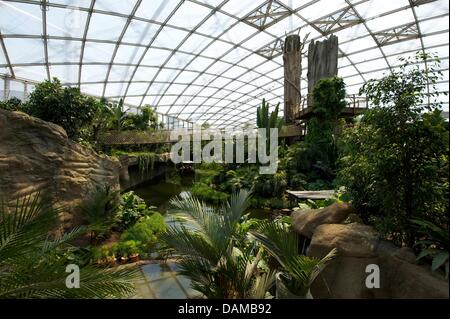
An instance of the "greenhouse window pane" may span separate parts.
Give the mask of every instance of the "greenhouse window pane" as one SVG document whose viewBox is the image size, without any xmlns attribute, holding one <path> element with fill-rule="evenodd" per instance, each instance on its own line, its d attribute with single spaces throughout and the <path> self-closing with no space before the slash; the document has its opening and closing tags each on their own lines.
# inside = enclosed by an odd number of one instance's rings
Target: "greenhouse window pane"
<svg viewBox="0 0 450 319">
<path fill-rule="evenodd" d="M 180 2 L 180 0 L 153 0 L 151 1 L 142 1 L 142 2 L 136 13 L 136 16 L 160 22 L 164 22 L 170 14 L 177 6 Z"/>
<path fill-rule="evenodd" d="M 19 34 L 42 35 L 43 26 L 42 21 L 42 14 L 39 5 L 30 5 L 18 3 L 13 3 L 2 1 L 0 1 L 0 12 L 1 30 L 2 34 Z"/>
<path fill-rule="evenodd" d="M 83 62 L 97 62 L 110 63 L 115 47 L 115 44 L 99 43 L 86 41 L 85 45 L 83 58 Z"/>
<path fill-rule="evenodd" d="M 167 59 L 170 56 L 171 52 L 170 50 L 166 50 L 155 48 L 150 48 L 146 53 L 141 63 L 149 65 L 156 65 L 154 66 L 162 65 Z"/>
<path fill-rule="evenodd" d="M 5 44 L 11 63 L 15 64 L 20 63 L 40 63 L 44 62 L 44 44 L 42 40 L 38 39 L 24 39 L 12 38 L 8 38 L 3 40 Z"/>
<path fill-rule="evenodd" d="M 193 33 L 190 36 L 182 45 L 178 50 L 188 52 L 193 54 L 200 53 L 212 40 L 209 38 Z"/>
<path fill-rule="evenodd" d="M 110 40 L 114 41 L 118 40 L 121 33 L 124 27 L 126 22 L 125 18 L 105 14 L 95 13 L 91 16 L 87 38 L 89 39 L 106 40 Z"/>
<path fill-rule="evenodd" d="M 131 76 L 134 69 L 133 67 L 128 66 L 116 65 L 112 65 L 111 70 L 109 76 L 109 81 L 129 81 Z"/>
<path fill-rule="evenodd" d="M 85 8 L 89 8 L 91 4 L 92 0 L 51 0 L 51 3 L 67 5 L 68 6 L 72 6 Z"/>
<path fill-rule="evenodd" d="M 102 0 L 96 0 L 94 9 L 110 12 L 114 12 L 124 14 L 130 14 L 137 1 L 138 0 L 122 0 L 118 1 Z"/>
<path fill-rule="evenodd" d="M 122 42 L 146 45 L 153 39 L 157 31 L 161 27 L 158 25 L 149 23 L 138 20 L 133 19 L 130 23 L 123 37 Z"/>
<path fill-rule="evenodd" d="M 218 12 L 215 12 L 212 16 L 199 27 L 197 31 L 200 33 L 204 33 L 209 35 L 215 37 L 222 33 L 234 23 L 236 22 L 236 20 L 229 16 Z M 226 40 L 230 40 L 232 39 L 228 39 Z"/>
<path fill-rule="evenodd" d="M 106 65 L 94 65 L 84 64 L 81 69 L 81 81 L 84 82 L 90 82 L 105 81 L 108 68 L 108 66 Z"/>
<path fill-rule="evenodd" d="M 40 82 L 48 79 L 47 76 L 46 68 L 43 66 L 28 66 L 26 67 L 14 67 L 14 70 L 16 77 Z"/>
<path fill-rule="evenodd" d="M 50 67 L 50 71 L 51 77 L 56 77 L 61 80 L 62 83 L 66 82 L 71 83 L 77 83 L 78 79 L 78 75 L 79 69 L 78 65 L 54 65 Z"/>
<path fill-rule="evenodd" d="M 54 62 L 52 63 L 59 62 L 71 62 L 78 63 L 80 59 L 81 47 L 81 42 L 79 41 L 59 40 L 55 40 L 51 39 L 47 41 L 48 55 L 49 61 Z"/>
<path fill-rule="evenodd" d="M 179 45 L 184 39 L 188 34 L 188 32 L 166 26 L 162 30 L 152 45 L 156 47 L 160 47 L 165 48 L 174 49 L 179 46 Z"/>
<path fill-rule="evenodd" d="M 193 28 L 203 20 L 212 10 L 200 5 L 187 1 L 185 1 L 181 6 L 175 13 L 171 18 L 168 23 L 177 26 L 187 28 Z"/>
<path fill-rule="evenodd" d="M 146 48 L 136 46 L 128 45 L 121 44 L 118 49 L 116 53 L 116 55 L 114 61 L 116 63 L 136 64 L 142 56 L 145 49 Z"/>
<path fill-rule="evenodd" d="M 124 84 L 125 83 L 109 83 L 106 85 L 105 96 L 106 97 L 112 97 L 110 96 L 117 97 L 121 97 L 123 94 L 126 87 Z"/>
<path fill-rule="evenodd" d="M 158 68 L 154 67 L 149 67 L 139 66 L 136 71 L 135 75 L 134 76 L 134 80 L 139 81 L 149 81 L 155 76 L 158 71 Z"/>
<path fill-rule="evenodd" d="M 47 33 L 52 36 L 62 36 L 69 37 L 82 38 L 84 33 L 87 16 L 87 13 L 79 10 L 73 9 L 63 9 L 54 7 L 50 7 L 47 13 Z"/>
</svg>

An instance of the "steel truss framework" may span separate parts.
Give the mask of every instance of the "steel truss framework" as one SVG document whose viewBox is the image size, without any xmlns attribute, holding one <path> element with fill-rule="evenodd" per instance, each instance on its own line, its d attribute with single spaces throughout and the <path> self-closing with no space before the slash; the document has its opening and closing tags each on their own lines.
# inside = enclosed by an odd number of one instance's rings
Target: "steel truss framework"
<svg viewBox="0 0 450 319">
<path fill-rule="evenodd" d="M 396 58 L 419 51 L 437 52 L 442 62 L 443 80 L 438 84 L 440 91 L 448 91 L 448 0 L 395 0 L 388 4 L 381 0 L 123 0 L 0 0 L 0 80 L 1 88 L 9 89 L 11 80 L 32 84 L 55 76 L 60 77 L 64 85 L 77 86 L 85 93 L 114 100 L 124 98 L 127 106 L 138 109 L 146 103 L 153 106 L 168 125 L 183 126 L 206 122 L 215 127 L 238 127 L 254 121 L 256 107 L 263 97 L 273 104 L 282 101 L 283 87 L 282 54 L 283 38 L 289 34 L 310 35 L 307 41 L 324 39 L 334 33 L 340 40 L 339 74 L 346 80 L 349 95 L 357 92 L 359 87 L 369 79 L 378 77 L 398 66 Z M 304 77 L 301 84 L 302 93 L 306 95 L 307 82 Z M 303 78 L 307 71 L 306 59 L 303 59 Z M 448 111 L 448 99 L 443 101 L 445 111 Z M 30 90 L 27 84 L 22 87 L 25 92 Z"/>
</svg>

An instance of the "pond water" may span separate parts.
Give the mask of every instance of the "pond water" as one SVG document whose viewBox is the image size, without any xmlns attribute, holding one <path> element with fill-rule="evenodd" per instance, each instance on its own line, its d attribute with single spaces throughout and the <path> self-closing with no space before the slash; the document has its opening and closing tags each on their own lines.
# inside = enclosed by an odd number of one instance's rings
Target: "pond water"
<svg viewBox="0 0 450 319">
<path fill-rule="evenodd" d="M 180 195 L 184 192 L 188 193 L 194 182 L 195 178 L 194 174 L 186 174 L 180 177 L 176 175 L 173 169 L 169 169 L 165 175 L 159 178 L 153 179 L 138 186 L 133 189 L 136 194 L 142 198 L 143 198 L 147 205 L 151 206 L 155 206 L 157 211 L 163 214 L 167 213 L 169 200 L 174 197 Z"/>
<path fill-rule="evenodd" d="M 195 173 L 179 175 L 174 168 L 169 168 L 165 175 L 139 185 L 132 189 L 137 195 L 144 199 L 147 205 L 156 207 L 155 210 L 165 215 L 168 211 L 168 203 L 170 199 L 176 196 L 182 196 L 184 192 L 189 193 L 192 186 L 195 181 Z M 253 208 L 248 210 L 250 217 L 262 219 L 267 218 L 270 214 L 271 210 L 260 208 Z"/>
</svg>

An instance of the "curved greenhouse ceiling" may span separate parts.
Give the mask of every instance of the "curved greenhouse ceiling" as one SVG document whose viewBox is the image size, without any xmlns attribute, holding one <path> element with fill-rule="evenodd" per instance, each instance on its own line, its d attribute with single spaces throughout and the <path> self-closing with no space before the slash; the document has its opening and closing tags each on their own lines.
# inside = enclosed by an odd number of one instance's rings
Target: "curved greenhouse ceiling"
<svg viewBox="0 0 450 319">
<path fill-rule="evenodd" d="M 299 34 L 302 39 L 309 33 L 308 40 L 322 40 L 334 33 L 339 39 L 339 73 L 346 81 L 348 94 L 356 94 L 363 83 L 372 78 L 378 78 L 398 65 L 398 57 L 411 55 L 420 50 L 437 53 L 441 60 L 443 80 L 437 84 L 438 90 L 448 92 L 449 16 L 449 0 L 192 0 L 25 0 L 0 1 L 0 90 L 32 90 L 33 83 L 57 76 L 66 86 L 78 86 L 86 94 L 116 100 L 124 98 L 125 104 L 134 108 L 147 104 L 155 107 L 159 113 L 194 123 L 206 122 L 215 127 L 239 126 L 254 120 L 256 108 L 263 97 L 272 103 L 283 102 L 283 63 L 281 53 L 282 41 L 287 34 Z M 307 60 L 303 58 L 302 91 L 306 93 Z M 448 112 L 448 96 L 443 98 L 444 110 Z M 21 82 L 4 78 L 28 81 L 26 85 Z"/>
</svg>

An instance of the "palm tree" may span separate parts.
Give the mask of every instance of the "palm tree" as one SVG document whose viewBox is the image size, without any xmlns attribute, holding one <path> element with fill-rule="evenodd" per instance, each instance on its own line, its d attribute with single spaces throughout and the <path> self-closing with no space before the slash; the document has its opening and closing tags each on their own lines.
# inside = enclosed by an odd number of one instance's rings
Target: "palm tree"
<svg viewBox="0 0 450 319">
<path fill-rule="evenodd" d="M 251 235 L 277 260 L 283 270 L 277 274 L 277 298 L 281 297 L 290 298 L 313 298 L 310 294 L 310 287 L 316 278 L 337 254 L 337 249 L 331 250 L 326 256 L 321 259 L 306 256 L 298 254 L 298 236 L 287 228 L 284 224 L 272 221 L 261 223 L 257 231 L 251 231 Z"/>
<path fill-rule="evenodd" d="M 69 244 L 85 230 L 78 228 L 57 238 L 51 239 L 49 233 L 55 228 L 58 212 L 52 206 L 38 194 L 34 196 L 28 196 L 21 200 L 17 200 L 15 207 L 10 207 L 4 202 L 0 202 L 0 298 L 115 298 L 128 296 L 134 293 L 133 280 L 137 279 L 138 270 L 116 269 L 105 269 L 90 265 L 80 265 L 80 288 L 67 289 L 66 282 L 67 275 L 66 270 L 67 264 L 75 263 L 66 257 L 75 248 Z"/>
<path fill-rule="evenodd" d="M 208 298 L 221 298 L 225 299 L 242 298 L 264 298 L 268 289 L 274 284 L 274 272 L 263 272 L 256 267 L 263 256 L 263 252 L 257 245 L 242 246 L 243 238 L 238 232 L 237 227 L 242 216 L 249 203 L 249 191 L 242 190 L 232 195 L 230 201 L 225 203 L 222 207 L 216 209 L 208 206 L 191 195 L 181 198 L 177 197 L 170 201 L 171 207 L 182 216 L 187 224 L 181 223 L 170 226 L 167 232 L 163 237 L 163 241 L 174 250 L 179 259 L 180 273 L 190 278 L 192 282 L 192 287 Z"/>
</svg>

